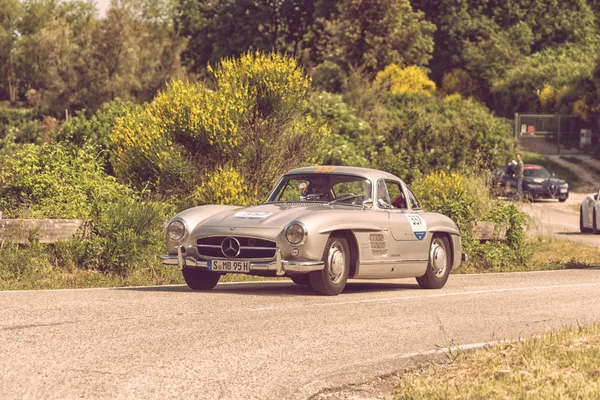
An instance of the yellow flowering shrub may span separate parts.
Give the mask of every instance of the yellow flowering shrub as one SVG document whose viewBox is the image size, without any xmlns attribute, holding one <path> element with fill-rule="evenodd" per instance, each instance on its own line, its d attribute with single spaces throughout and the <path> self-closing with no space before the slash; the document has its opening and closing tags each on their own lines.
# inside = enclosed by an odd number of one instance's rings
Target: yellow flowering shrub
<svg viewBox="0 0 600 400">
<path fill-rule="evenodd" d="M 194 202 L 198 205 L 214 204 L 237 205 L 245 205 L 249 203 L 248 194 L 248 188 L 244 181 L 243 177 L 233 167 L 217 167 L 215 171 L 208 174 L 202 184 L 198 186 L 194 194 Z"/>
<path fill-rule="evenodd" d="M 416 66 L 409 66 L 404 69 L 395 64 L 389 64 L 384 70 L 379 72 L 376 77 L 376 81 L 389 87 L 390 92 L 394 94 L 420 94 L 430 95 L 435 91 L 436 87 L 435 83 L 429 79 L 423 70 Z"/>
<path fill-rule="evenodd" d="M 163 194 L 177 190 L 192 193 L 197 186 L 202 185 L 210 178 L 202 176 L 204 171 L 213 171 L 225 165 L 235 165 L 248 190 L 254 198 L 262 196 L 285 169 L 292 168 L 313 156 L 325 131 L 306 114 L 309 81 L 294 59 L 280 54 L 255 52 L 243 55 L 237 59 L 223 59 L 211 72 L 214 78 L 207 82 L 193 83 L 175 79 L 147 105 L 137 108 L 118 120 L 110 136 L 114 146 L 114 167 L 118 176 L 138 187 L 152 186 Z"/>
</svg>

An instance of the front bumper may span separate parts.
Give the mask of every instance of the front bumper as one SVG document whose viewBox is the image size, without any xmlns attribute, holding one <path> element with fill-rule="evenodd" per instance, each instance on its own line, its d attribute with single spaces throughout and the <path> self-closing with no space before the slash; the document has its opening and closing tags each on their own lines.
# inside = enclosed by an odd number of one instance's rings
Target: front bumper
<svg viewBox="0 0 600 400">
<path fill-rule="evenodd" d="M 281 250 L 277 248 L 275 260 L 267 262 L 250 262 L 250 268 L 251 272 L 273 272 L 278 276 L 283 276 L 289 273 L 293 274 L 304 273 L 321 270 L 324 268 L 324 261 L 297 261 L 281 260 Z M 164 255 L 160 257 L 163 264 L 177 266 L 181 269 L 185 267 L 195 268 L 208 271 L 208 262 L 204 260 L 199 260 L 193 257 L 184 255 L 182 251 L 182 246 L 177 246 L 178 255 Z"/>
<path fill-rule="evenodd" d="M 569 189 L 560 188 L 556 188 L 553 192 L 546 187 L 540 187 L 542 188 L 528 186 L 524 186 L 523 190 L 528 192 L 532 196 L 535 198 L 553 199 L 560 198 L 568 198 L 569 193 Z"/>
</svg>

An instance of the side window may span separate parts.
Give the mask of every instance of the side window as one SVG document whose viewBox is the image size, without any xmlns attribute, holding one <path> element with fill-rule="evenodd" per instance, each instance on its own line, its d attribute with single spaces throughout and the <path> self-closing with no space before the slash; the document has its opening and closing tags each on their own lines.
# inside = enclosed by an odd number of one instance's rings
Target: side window
<svg viewBox="0 0 600 400">
<path fill-rule="evenodd" d="M 416 197 L 412 191 L 407 187 L 407 191 L 410 204 L 412 209 L 421 209 L 421 208 L 420 204 L 416 198 Z"/>
<path fill-rule="evenodd" d="M 380 206 L 382 208 L 388 208 L 388 207 L 390 203 L 390 198 L 387 190 L 385 181 L 383 180 L 379 180 L 377 184 L 377 202 Z"/>
<path fill-rule="evenodd" d="M 386 184 L 391 201 L 392 208 L 403 209 L 407 208 L 406 201 L 404 194 L 400 185 L 396 182 L 392 182 L 386 181 Z"/>
<path fill-rule="evenodd" d="M 400 185 L 396 182 L 380 180 L 378 183 L 378 190 L 377 201 L 381 209 L 382 208 L 396 208 L 400 209 L 407 208 L 405 198 Z"/>
</svg>

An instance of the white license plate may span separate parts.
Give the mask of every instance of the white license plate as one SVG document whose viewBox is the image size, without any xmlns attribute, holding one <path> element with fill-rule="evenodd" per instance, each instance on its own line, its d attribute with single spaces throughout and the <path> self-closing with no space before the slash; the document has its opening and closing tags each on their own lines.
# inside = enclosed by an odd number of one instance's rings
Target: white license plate
<svg viewBox="0 0 600 400">
<path fill-rule="evenodd" d="M 213 271 L 233 273 L 250 273 L 250 261 L 236 260 L 209 260 L 208 265 L 209 270 Z"/>
<path fill-rule="evenodd" d="M 567 189 L 560 189 L 560 193 L 567 193 Z"/>
</svg>

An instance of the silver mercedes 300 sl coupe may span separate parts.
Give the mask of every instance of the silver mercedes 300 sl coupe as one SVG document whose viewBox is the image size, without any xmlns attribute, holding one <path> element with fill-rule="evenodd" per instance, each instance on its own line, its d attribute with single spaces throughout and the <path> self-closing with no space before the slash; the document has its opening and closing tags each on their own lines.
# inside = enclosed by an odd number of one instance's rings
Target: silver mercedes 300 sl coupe
<svg viewBox="0 0 600 400">
<path fill-rule="evenodd" d="M 335 166 L 318 166 L 293 169 L 281 177 L 264 204 L 248 207 L 210 205 L 191 208 L 176 215 L 168 224 L 166 233 L 168 254 L 161 257 L 164 264 L 179 266 L 189 287 L 195 290 L 208 290 L 213 289 L 223 274 L 234 273 L 267 276 L 287 276 L 300 285 L 309 285 L 317 294 L 336 295 L 342 292 L 349 278 L 372 279 L 415 277 L 421 288 L 438 289 L 444 286 L 452 268 L 456 268 L 465 257 L 462 252 L 460 232 L 457 226 L 448 216 L 424 211 L 413 193 L 403 181 L 392 174 L 372 169 Z"/>
</svg>

